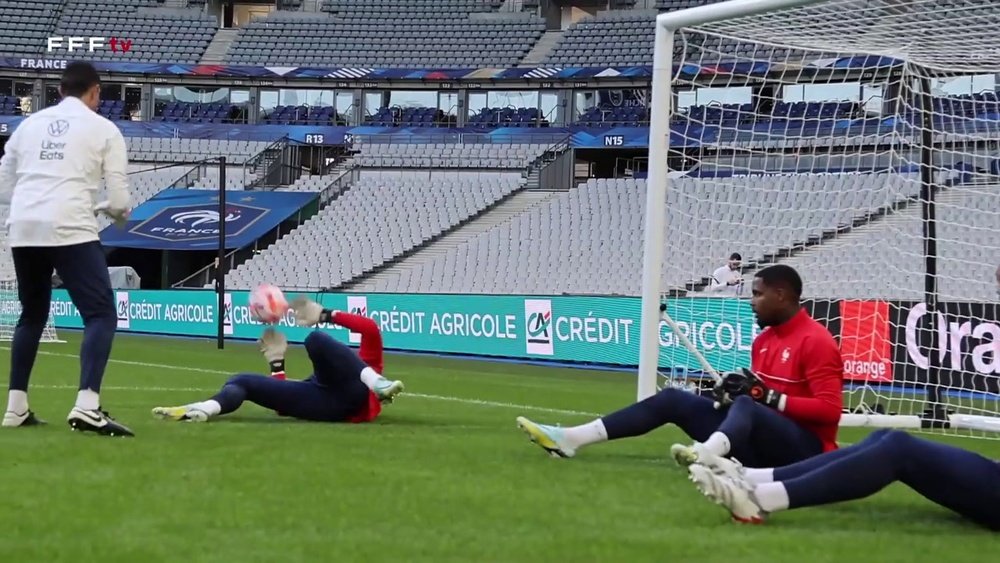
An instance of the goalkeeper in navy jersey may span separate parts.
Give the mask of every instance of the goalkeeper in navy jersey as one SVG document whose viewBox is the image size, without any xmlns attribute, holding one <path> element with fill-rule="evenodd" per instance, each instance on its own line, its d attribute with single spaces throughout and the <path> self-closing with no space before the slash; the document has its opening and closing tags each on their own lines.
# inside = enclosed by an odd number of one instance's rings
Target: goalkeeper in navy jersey
<svg viewBox="0 0 1000 563">
<path fill-rule="evenodd" d="M 298 325 L 314 326 L 320 323 L 332 323 L 361 334 L 361 342 L 358 354 L 326 333 L 317 330 L 307 335 L 304 345 L 313 367 L 313 373 L 303 381 L 287 380 L 285 372 L 285 356 L 288 345 L 286 337 L 273 328 L 266 329 L 258 342 L 271 370 L 270 377 L 257 374 L 238 374 L 229 379 L 217 394 L 207 400 L 177 407 L 155 407 L 153 415 L 162 419 L 199 422 L 237 410 L 246 400 L 285 416 L 319 422 L 368 422 L 380 415 L 382 402 L 391 402 L 403 389 L 403 383 L 382 377 L 383 353 L 381 334 L 375 322 L 365 316 L 327 310 L 307 298 L 301 297 L 291 303 Z"/>
<path fill-rule="evenodd" d="M 895 482 L 901 482 L 929 500 L 994 531 L 1000 531 L 1000 463 L 964 449 L 914 437 L 902 431 L 878 430 L 860 443 L 784 467 L 748 469 L 736 465 L 719 471 L 696 463 L 688 468 L 697 487 L 711 499 L 729 510 L 734 520 L 747 523 L 761 523 L 770 512 L 836 503 L 868 497 Z"/>
<path fill-rule="evenodd" d="M 697 395 L 681 389 L 667 388 L 651 397 L 583 425 L 572 427 L 560 427 L 538 424 L 523 417 L 517 418 L 517 424 L 533 441 L 551 454 L 560 457 L 573 457 L 581 447 L 605 441 L 642 435 L 664 425 L 675 424 L 696 442 L 690 445 L 676 443 L 670 450 L 677 462 L 684 466 L 696 462 L 713 466 L 730 464 L 730 455 L 751 467 L 770 467 L 788 464 L 836 449 L 836 437 L 842 409 L 843 364 L 838 346 L 832 335 L 801 307 L 802 280 L 795 270 L 785 265 L 775 265 L 757 272 L 753 282 L 751 304 L 759 324 L 766 329 L 752 343 L 751 369 L 725 374 L 715 388 L 711 398 Z"/>
</svg>

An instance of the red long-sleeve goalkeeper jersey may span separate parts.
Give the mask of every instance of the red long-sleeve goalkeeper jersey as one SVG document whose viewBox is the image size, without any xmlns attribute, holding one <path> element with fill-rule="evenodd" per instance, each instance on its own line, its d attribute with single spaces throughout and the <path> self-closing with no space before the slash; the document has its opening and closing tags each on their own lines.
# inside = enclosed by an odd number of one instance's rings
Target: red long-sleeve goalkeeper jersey
<svg viewBox="0 0 1000 563">
<path fill-rule="evenodd" d="M 330 319 L 334 323 L 362 336 L 358 354 L 363 362 L 381 375 L 383 372 L 383 344 L 380 331 L 376 323 L 371 319 L 362 315 L 342 312 L 338 312 Z M 375 419 L 381 413 L 381 404 L 378 398 L 373 392 L 369 391 L 367 404 L 351 417 L 348 421 L 356 423 L 367 422 Z"/>
<path fill-rule="evenodd" d="M 752 369 L 768 387 L 787 395 L 780 409 L 783 414 L 816 434 L 822 440 L 824 451 L 836 449 L 837 430 L 842 410 L 843 363 L 837 342 L 827 329 L 802 309 L 786 323 L 765 329 L 753 342 L 751 353 Z"/>
</svg>

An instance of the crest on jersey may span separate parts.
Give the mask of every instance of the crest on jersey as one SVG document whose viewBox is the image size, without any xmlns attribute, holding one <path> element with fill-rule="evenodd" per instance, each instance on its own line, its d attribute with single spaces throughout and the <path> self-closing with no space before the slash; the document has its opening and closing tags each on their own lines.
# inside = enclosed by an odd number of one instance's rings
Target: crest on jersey
<svg viewBox="0 0 1000 563">
<path fill-rule="evenodd" d="M 791 353 L 790 348 L 786 348 L 782 351 L 781 358 L 781 362 L 786 364 L 790 357 Z"/>
</svg>

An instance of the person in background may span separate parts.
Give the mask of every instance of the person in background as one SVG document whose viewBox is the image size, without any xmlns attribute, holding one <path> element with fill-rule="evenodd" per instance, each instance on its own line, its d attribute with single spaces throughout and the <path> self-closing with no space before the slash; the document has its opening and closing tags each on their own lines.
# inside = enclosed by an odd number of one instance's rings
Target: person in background
<svg viewBox="0 0 1000 563">
<path fill-rule="evenodd" d="M 743 278 L 741 269 L 742 263 L 742 256 L 738 253 L 732 253 L 727 264 L 720 267 L 713 273 L 711 282 L 707 290 L 709 293 L 720 294 L 726 296 L 738 297 L 742 294 L 743 286 Z"/>
<path fill-rule="evenodd" d="M 995 273 L 995 277 L 997 285 L 997 293 L 999 298 L 1000 296 L 1000 266 L 999 264 Z"/>
</svg>

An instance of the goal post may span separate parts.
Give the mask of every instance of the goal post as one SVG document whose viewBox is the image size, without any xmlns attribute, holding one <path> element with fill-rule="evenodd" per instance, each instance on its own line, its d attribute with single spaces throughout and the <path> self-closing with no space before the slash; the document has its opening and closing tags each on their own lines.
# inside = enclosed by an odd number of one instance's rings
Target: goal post
<svg viewBox="0 0 1000 563">
<path fill-rule="evenodd" d="M 754 15 L 780 9 L 813 4 L 824 0 L 728 0 L 728 1 L 659 14 L 656 19 L 650 117 L 648 173 L 645 216 L 640 329 L 640 355 L 638 365 L 638 401 L 656 393 L 660 350 L 660 328 L 661 273 L 664 255 L 666 193 L 668 188 L 668 156 L 672 114 L 674 110 L 672 84 L 675 72 L 674 49 L 676 31 L 681 29 L 723 19 Z"/>
<path fill-rule="evenodd" d="M 758 331 L 748 304 L 750 280 L 759 269 L 778 262 L 795 267 L 804 278 L 804 307 L 838 337 L 845 361 L 845 426 L 894 427 L 1000 437 L 1000 161 L 1000 49 L 1000 14 L 986 0 L 957 3 L 923 0 L 880 3 L 851 0 L 732 0 L 659 15 L 656 24 L 642 279 L 642 310 L 637 395 L 640 400 L 655 393 L 665 373 L 669 384 L 690 384 L 749 362 L 749 343 Z M 712 270 L 725 264 L 731 252 L 742 253 L 741 273 L 747 290 L 729 298 L 708 290 Z"/>
</svg>

